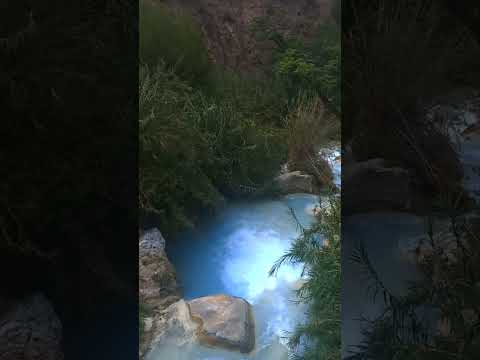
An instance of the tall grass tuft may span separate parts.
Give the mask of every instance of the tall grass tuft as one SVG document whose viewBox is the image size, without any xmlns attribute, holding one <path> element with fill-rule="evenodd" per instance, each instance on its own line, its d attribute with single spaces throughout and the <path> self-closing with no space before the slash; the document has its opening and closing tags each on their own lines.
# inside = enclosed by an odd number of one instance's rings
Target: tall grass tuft
<svg viewBox="0 0 480 360">
<path fill-rule="evenodd" d="M 221 193 L 238 184 L 259 185 L 274 175 L 286 157 L 285 131 L 265 121 L 254 112 L 241 106 L 236 100 L 231 98 L 217 99 L 206 96 L 202 91 L 192 88 L 189 84 L 178 77 L 175 72 L 164 64 L 159 64 L 155 69 L 143 64 L 140 70 L 139 92 L 140 96 L 139 120 L 140 142 L 140 207 L 146 212 L 158 213 L 166 231 L 192 225 L 193 214 L 201 209 L 214 209 L 222 201 Z"/>
<path fill-rule="evenodd" d="M 298 170 L 315 175 L 320 184 L 327 185 L 331 185 L 333 177 L 332 172 L 327 162 L 320 158 L 318 154 L 320 149 L 329 145 L 333 142 L 339 142 L 340 123 L 338 118 L 327 109 L 320 97 L 307 93 L 303 93 L 297 99 L 285 118 L 288 137 L 288 166 L 289 170 Z"/>
</svg>

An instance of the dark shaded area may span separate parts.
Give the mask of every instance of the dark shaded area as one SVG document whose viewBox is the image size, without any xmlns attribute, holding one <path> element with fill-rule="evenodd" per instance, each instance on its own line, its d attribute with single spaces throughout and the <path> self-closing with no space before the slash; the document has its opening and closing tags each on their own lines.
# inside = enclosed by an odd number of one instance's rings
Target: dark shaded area
<svg viewBox="0 0 480 360">
<path fill-rule="evenodd" d="M 343 298 L 343 308 L 350 311 L 350 317 L 343 318 L 343 334 L 349 341 L 342 351 L 345 359 L 476 359 L 480 353 L 479 273 L 478 204 L 474 200 L 474 191 L 464 184 L 470 164 L 465 163 L 465 152 L 454 144 L 455 138 L 449 130 L 455 130 L 462 146 L 469 140 L 451 112 L 444 110 L 429 111 L 434 104 L 456 109 L 461 115 L 478 113 L 474 107 L 452 105 L 463 95 L 464 105 L 469 95 L 477 99 L 480 86 L 479 56 L 480 52 L 480 3 L 472 1 L 457 2 L 444 0 L 399 1 L 381 0 L 370 1 L 356 0 L 342 3 L 342 148 L 342 216 L 344 248 L 348 248 L 348 257 L 342 256 L 343 273 L 351 289 L 358 284 L 358 298 Z M 407 275 L 419 276 L 411 283 L 401 277 Z M 469 159 L 476 167 L 477 159 L 471 154 Z M 352 319 L 353 314 L 367 317 L 363 319 Z M 356 227 L 346 227 L 356 222 Z"/>
<path fill-rule="evenodd" d="M 343 79 L 342 92 L 343 116 L 342 125 L 342 142 L 345 149 L 350 148 L 353 158 L 357 161 L 379 158 L 385 159 L 387 167 L 399 167 L 410 170 L 413 180 L 410 186 L 414 212 L 428 212 L 438 193 L 449 193 L 461 197 L 463 206 L 470 206 L 468 198 L 459 187 L 463 172 L 455 152 L 446 136 L 433 124 L 438 120 L 426 121 L 425 109 L 434 97 L 441 96 L 455 88 L 474 87 L 480 83 L 478 67 L 479 43 L 475 20 L 478 5 L 446 1 L 394 2 L 379 0 L 375 1 L 355 1 L 344 4 L 342 15 L 342 75 Z M 349 213 L 357 211 L 345 206 L 344 211 Z"/>
<path fill-rule="evenodd" d="M 138 355 L 137 330 L 137 237 L 137 198 L 138 34 L 138 4 L 133 1 L 36 1 L 3 1 L 0 5 L 0 98 L 2 123 L 0 160 L 1 164 L 0 205 L 0 251 L 1 297 L 21 297 L 36 291 L 43 293 L 50 299 L 64 326 L 65 358 L 70 359 L 131 358 Z"/>
</svg>

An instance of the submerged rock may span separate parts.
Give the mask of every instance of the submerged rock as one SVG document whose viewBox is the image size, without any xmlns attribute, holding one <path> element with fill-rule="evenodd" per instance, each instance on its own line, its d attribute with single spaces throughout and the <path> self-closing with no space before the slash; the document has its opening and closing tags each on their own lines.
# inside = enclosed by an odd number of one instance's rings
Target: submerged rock
<svg viewBox="0 0 480 360">
<path fill-rule="evenodd" d="M 60 360 L 64 359 L 61 347 L 62 335 L 62 325 L 52 306 L 46 297 L 40 294 L 35 294 L 19 302 L 13 301 L 8 304 L 7 309 L 0 309 L 0 359 L 31 360 Z"/>
</svg>

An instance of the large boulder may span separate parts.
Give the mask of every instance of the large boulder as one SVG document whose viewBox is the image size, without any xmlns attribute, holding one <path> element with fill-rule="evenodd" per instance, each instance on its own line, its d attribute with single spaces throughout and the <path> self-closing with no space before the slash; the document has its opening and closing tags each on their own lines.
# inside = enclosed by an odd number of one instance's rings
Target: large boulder
<svg viewBox="0 0 480 360">
<path fill-rule="evenodd" d="M 2 308 L 0 311 L 0 360 L 61 360 L 64 358 L 61 346 L 62 338 L 62 325 L 52 306 L 46 297 L 41 294 L 35 294 L 20 301 L 5 301 L 1 302 Z"/>
<path fill-rule="evenodd" d="M 151 343 L 151 347 L 166 346 L 170 346 L 181 347 L 195 342 L 197 338 L 197 333 L 199 326 L 198 322 L 194 321 L 191 316 L 189 304 L 185 300 L 181 299 L 168 307 L 152 320 L 150 325 L 154 335 Z"/>
<path fill-rule="evenodd" d="M 249 353 L 253 350 L 255 343 L 254 321 L 250 304 L 243 299 L 225 295 L 216 295 L 194 299 L 188 302 L 182 299 L 172 304 L 162 311 L 157 312 L 152 318 L 147 318 L 145 322 L 149 345 L 142 350 L 142 354 L 148 353 L 147 359 L 163 358 L 168 355 L 186 352 L 197 344 L 245 353 Z"/>
<path fill-rule="evenodd" d="M 279 189 L 280 192 L 284 194 L 301 193 L 318 193 L 318 188 L 316 184 L 315 179 L 312 175 L 302 173 L 301 171 L 294 171 L 279 175 L 274 179 L 274 183 L 275 187 Z"/>
<path fill-rule="evenodd" d="M 407 211 L 411 210 L 417 201 L 416 199 L 411 177 L 408 171 L 399 167 L 389 167 L 383 159 L 371 159 L 359 162 L 353 161 L 344 162 L 342 184 L 342 209 L 345 214 L 349 214 L 376 211 Z"/>
<path fill-rule="evenodd" d="M 209 346 L 220 347 L 231 350 L 235 350 L 244 353 L 248 353 L 252 351 L 255 345 L 254 321 L 251 306 L 247 301 L 241 298 L 223 295 L 215 295 L 194 299 L 189 302 L 190 310 L 192 318 L 200 324 L 198 335 L 198 340 L 201 344 Z"/>
</svg>

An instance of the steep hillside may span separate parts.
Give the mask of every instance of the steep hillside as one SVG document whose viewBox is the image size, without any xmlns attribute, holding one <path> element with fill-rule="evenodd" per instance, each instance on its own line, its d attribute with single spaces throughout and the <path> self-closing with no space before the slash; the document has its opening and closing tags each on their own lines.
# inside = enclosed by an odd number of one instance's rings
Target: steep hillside
<svg viewBox="0 0 480 360">
<path fill-rule="evenodd" d="M 287 37 L 293 35 L 307 39 L 313 35 L 317 26 L 332 19 L 331 13 L 334 6 L 334 0 L 176 0 L 166 0 L 162 2 L 179 11 L 189 11 L 198 20 L 202 28 L 210 55 L 213 61 L 230 69 L 244 71 L 256 70 L 269 62 L 274 43 L 259 29 L 266 26 L 272 31 Z"/>
</svg>

